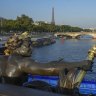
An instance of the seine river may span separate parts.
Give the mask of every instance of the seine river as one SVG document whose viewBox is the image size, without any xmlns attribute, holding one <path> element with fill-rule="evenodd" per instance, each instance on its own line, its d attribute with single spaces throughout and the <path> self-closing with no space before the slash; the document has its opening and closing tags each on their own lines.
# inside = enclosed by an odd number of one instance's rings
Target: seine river
<svg viewBox="0 0 96 96">
<path fill-rule="evenodd" d="M 63 40 L 57 39 L 55 44 L 53 44 L 51 45 L 38 48 L 34 48 L 33 51 L 32 58 L 38 62 L 44 62 L 42 63 L 47 62 L 48 62 L 61 59 L 62 58 L 63 60 L 71 62 L 72 61 L 80 61 L 85 60 L 88 54 L 88 50 L 95 44 L 96 44 L 96 40 L 89 39 L 85 39 L 79 40 L 75 39 Z M 88 72 L 85 78 L 88 78 L 88 80 L 91 76 L 91 79 L 95 79 L 96 81 L 96 75 L 95 77 L 96 69 L 96 60 L 95 58 L 94 62 L 92 70 L 93 68 L 93 72 Z"/>
</svg>

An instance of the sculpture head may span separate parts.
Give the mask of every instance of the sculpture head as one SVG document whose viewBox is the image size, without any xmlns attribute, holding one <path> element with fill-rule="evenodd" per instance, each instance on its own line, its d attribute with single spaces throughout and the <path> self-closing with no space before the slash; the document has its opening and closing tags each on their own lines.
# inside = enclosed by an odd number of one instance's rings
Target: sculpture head
<svg viewBox="0 0 96 96">
<path fill-rule="evenodd" d="M 31 56 L 32 53 L 31 40 L 29 36 L 28 32 L 25 32 L 19 35 L 13 34 L 15 35 L 11 36 L 5 44 L 6 50 L 4 51 L 6 56 L 7 53 L 8 55 L 13 54 L 18 54 L 24 56 Z"/>
</svg>

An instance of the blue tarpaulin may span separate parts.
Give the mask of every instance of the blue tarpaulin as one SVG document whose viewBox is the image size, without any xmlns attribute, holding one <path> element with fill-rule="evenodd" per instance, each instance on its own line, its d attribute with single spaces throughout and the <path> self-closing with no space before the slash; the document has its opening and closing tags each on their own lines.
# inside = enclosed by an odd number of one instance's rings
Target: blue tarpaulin
<svg viewBox="0 0 96 96">
<path fill-rule="evenodd" d="M 79 88 L 79 92 L 82 94 L 96 94 L 96 80 L 88 80 L 84 79 L 81 83 Z M 33 75 L 29 75 L 28 79 L 28 83 L 29 82 L 33 81 L 38 80 L 46 82 L 52 86 L 54 87 L 58 85 L 58 83 L 59 77 L 57 76 L 47 76 Z"/>
</svg>

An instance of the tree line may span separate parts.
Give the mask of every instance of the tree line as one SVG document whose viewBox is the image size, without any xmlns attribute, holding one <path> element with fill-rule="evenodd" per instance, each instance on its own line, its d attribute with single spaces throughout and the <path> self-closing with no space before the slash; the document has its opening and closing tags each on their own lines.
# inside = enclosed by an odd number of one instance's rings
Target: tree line
<svg viewBox="0 0 96 96">
<path fill-rule="evenodd" d="M 46 23 L 42 21 L 38 21 L 36 24 L 33 19 L 28 16 L 23 14 L 24 15 L 19 16 L 21 17 L 17 16 L 16 20 L 8 19 L 0 18 L 0 33 L 2 34 L 3 33 L 18 32 L 22 32 L 26 31 L 33 32 L 77 32 L 86 31 L 87 32 L 92 30 L 88 29 L 84 29 L 79 27 L 73 27 L 69 25 L 57 25 Z"/>
</svg>

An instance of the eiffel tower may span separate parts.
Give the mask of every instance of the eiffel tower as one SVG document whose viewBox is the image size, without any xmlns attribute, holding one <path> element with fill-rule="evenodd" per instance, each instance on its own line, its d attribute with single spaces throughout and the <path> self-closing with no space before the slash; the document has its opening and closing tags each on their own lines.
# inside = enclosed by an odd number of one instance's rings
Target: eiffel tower
<svg viewBox="0 0 96 96">
<path fill-rule="evenodd" d="M 52 19 L 51 24 L 55 25 L 54 14 L 54 8 L 52 8 Z"/>
</svg>

